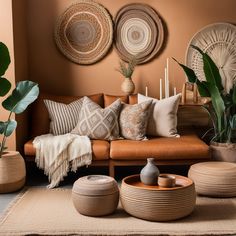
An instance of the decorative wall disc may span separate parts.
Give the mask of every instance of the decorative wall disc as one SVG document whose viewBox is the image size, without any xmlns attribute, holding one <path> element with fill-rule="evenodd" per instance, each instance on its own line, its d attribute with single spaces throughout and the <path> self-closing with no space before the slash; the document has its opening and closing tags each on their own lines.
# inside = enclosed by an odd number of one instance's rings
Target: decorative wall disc
<svg viewBox="0 0 236 236">
<path fill-rule="evenodd" d="M 138 64 L 144 63 L 152 59 L 159 51 L 163 43 L 164 38 L 164 34 L 163 27 L 161 20 L 155 11 L 149 5 L 135 3 L 127 5 L 120 9 L 115 18 L 115 45 L 118 53 L 121 59 L 127 62 L 131 57 L 136 56 Z"/>
<path fill-rule="evenodd" d="M 63 13 L 58 22 L 56 26 L 55 33 L 55 40 L 58 47 L 65 56 L 74 62 L 80 64 L 91 64 L 96 62 L 105 56 L 109 49 L 112 43 L 113 37 L 113 27 L 111 18 L 107 11 L 104 7 L 97 3 L 89 0 L 81 0 L 73 4 Z"/>
<path fill-rule="evenodd" d="M 186 55 L 186 64 L 194 70 L 197 76 L 201 80 L 205 80 L 205 75 L 204 75 L 202 58 L 200 53 L 189 46 L 192 45 L 196 45 L 209 55 L 218 67 L 222 78 L 223 85 L 227 93 L 232 87 L 234 82 L 236 82 L 236 26 L 228 23 L 216 23 L 207 26 L 202 29 L 194 35 L 189 44 Z"/>
</svg>

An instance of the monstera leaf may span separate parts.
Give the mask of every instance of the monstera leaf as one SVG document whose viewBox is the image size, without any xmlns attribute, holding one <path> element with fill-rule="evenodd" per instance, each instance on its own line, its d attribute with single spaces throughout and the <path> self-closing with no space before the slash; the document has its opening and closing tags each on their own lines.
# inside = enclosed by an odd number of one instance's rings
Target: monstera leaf
<svg viewBox="0 0 236 236">
<path fill-rule="evenodd" d="M 14 89 L 12 93 L 7 99 L 3 101 L 2 106 L 7 110 L 11 112 L 13 112 L 17 114 L 22 113 L 28 106 L 30 104 L 37 99 L 39 92 L 38 84 L 35 83 L 31 81 L 22 81 L 18 83 L 15 89 Z"/>
<path fill-rule="evenodd" d="M 10 62 L 10 57 L 8 49 L 4 43 L 0 42 L 0 97 L 2 97 L 6 95 L 9 91 L 11 87 L 11 83 L 5 78 L 2 78 L 2 77 L 7 69 L 11 61 Z"/>
<path fill-rule="evenodd" d="M 0 122 L 0 134 L 4 134 L 7 137 L 9 137 L 13 132 L 16 128 L 17 126 L 17 122 L 14 120 L 10 120 L 6 122 Z"/>
<path fill-rule="evenodd" d="M 11 83 L 6 79 L 4 78 L 0 78 L 0 97 L 2 97 L 6 95 L 9 91 L 11 87 Z"/>
<path fill-rule="evenodd" d="M 7 47 L 4 43 L 0 42 L 0 76 L 2 76 L 6 73 L 5 72 L 7 69 L 11 61 L 10 58 L 9 51 Z"/>
</svg>

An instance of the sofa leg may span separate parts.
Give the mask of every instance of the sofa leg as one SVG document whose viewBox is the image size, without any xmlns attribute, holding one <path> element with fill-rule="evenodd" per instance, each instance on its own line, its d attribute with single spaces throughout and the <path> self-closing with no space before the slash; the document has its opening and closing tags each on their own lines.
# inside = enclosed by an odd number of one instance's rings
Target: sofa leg
<svg viewBox="0 0 236 236">
<path fill-rule="evenodd" d="M 111 160 L 109 163 L 109 176 L 111 176 L 111 177 L 115 178 L 115 167 L 113 162 Z"/>
</svg>

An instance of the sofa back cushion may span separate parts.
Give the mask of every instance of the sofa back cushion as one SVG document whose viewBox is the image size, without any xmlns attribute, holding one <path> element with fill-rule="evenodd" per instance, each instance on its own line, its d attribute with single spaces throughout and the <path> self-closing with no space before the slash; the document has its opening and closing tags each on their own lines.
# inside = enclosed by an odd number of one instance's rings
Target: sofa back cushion
<svg viewBox="0 0 236 236">
<path fill-rule="evenodd" d="M 132 94 L 134 95 L 129 95 L 129 100 L 128 98 L 129 102 L 128 103 L 132 105 L 137 104 L 138 103 L 137 94 Z"/>
<path fill-rule="evenodd" d="M 45 99 L 50 100 L 57 102 L 68 104 L 82 97 L 83 96 L 59 96 L 40 93 L 40 94 L 37 100 L 31 105 L 31 110 L 30 108 L 31 113 L 30 130 L 30 138 L 40 135 L 44 134 L 49 133 L 50 125 L 50 121 L 49 114 L 43 100 Z M 89 98 L 101 106 L 103 106 L 103 94 L 94 94 L 96 95 L 92 95 L 88 96 Z"/>
<path fill-rule="evenodd" d="M 110 105 L 115 101 L 118 99 L 120 99 L 120 101 L 124 103 L 128 103 L 128 96 L 124 95 L 123 97 L 122 95 L 118 96 L 114 95 L 110 95 L 104 94 L 104 107 L 106 107 Z"/>
</svg>

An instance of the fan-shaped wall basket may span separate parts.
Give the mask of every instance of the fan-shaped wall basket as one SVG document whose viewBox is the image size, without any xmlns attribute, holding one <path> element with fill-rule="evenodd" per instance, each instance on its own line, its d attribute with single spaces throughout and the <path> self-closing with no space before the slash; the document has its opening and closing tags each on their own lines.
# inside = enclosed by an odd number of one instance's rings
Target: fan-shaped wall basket
<svg viewBox="0 0 236 236">
<path fill-rule="evenodd" d="M 203 70 L 203 65 L 202 58 L 199 52 L 190 47 L 191 44 L 199 47 L 211 57 L 218 67 L 222 78 L 223 85 L 226 91 L 229 92 L 233 85 L 233 82 L 236 81 L 236 26 L 228 23 L 215 23 L 206 26 L 194 35 L 189 44 L 186 54 L 186 64 L 194 70 L 197 76 L 201 80 L 205 80 L 205 76 Z"/>
<path fill-rule="evenodd" d="M 145 63 L 154 58 L 161 48 L 164 38 L 164 33 L 163 26 L 161 20 L 155 10 L 149 6 L 145 4 L 133 3 L 125 6 L 119 10 L 115 18 L 115 46 L 119 55 L 122 60 L 127 61 L 134 56 L 136 56 L 138 64 Z"/>
<path fill-rule="evenodd" d="M 55 40 L 57 45 L 60 50 L 67 58 L 76 63 L 81 64 L 92 64 L 98 61 L 104 57 L 112 44 L 113 36 L 113 27 L 112 20 L 109 14 L 105 8 L 99 4 L 93 1 L 85 0 L 81 0 L 71 5 L 62 15 L 59 19 L 55 29 Z"/>
</svg>

